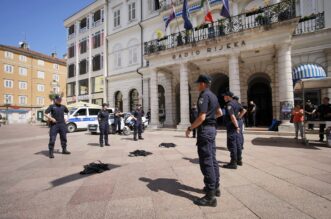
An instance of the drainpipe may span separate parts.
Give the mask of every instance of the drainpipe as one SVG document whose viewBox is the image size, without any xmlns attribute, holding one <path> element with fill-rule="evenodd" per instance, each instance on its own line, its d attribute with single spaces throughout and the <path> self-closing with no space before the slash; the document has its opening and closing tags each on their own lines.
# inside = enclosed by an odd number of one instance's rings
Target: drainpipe
<svg viewBox="0 0 331 219">
<path fill-rule="evenodd" d="M 143 75 L 140 71 L 141 67 L 142 69 L 144 64 L 143 51 L 143 28 L 141 24 L 143 19 L 143 7 L 142 0 L 140 0 L 140 20 L 138 24 L 140 28 L 141 38 L 141 65 L 138 69 L 137 67 L 136 73 L 140 75 L 141 77 L 141 81 L 142 93 L 141 91 L 142 99 L 142 109 L 144 106 L 144 88 L 143 79 Z"/>
</svg>

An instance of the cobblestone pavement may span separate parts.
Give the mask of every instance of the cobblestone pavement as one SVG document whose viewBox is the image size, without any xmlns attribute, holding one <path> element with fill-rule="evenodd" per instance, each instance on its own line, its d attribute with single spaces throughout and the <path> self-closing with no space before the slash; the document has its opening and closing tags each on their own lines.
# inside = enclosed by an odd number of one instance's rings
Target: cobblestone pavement
<svg viewBox="0 0 331 219">
<path fill-rule="evenodd" d="M 331 148 L 314 145 L 306 146 L 299 144 L 290 137 L 257 134 L 247 135 L 244 153 L 244 165 L 236 170 L 221 169 L 222 195 L 216 208 L 195 206 L 191 200 L 201 196 L 202 178 L 198 163 L 195 140 L 184 138 L 184 133 L 170 130 L 148 131 L 144 133 L 145 140 L 134 142 L 130 136 L 110 135 L 111 147 L 98 148 L 98 136 L 82 132 L 68 134 L 69 149 L 73 154 L 68 156 L 57 153 L 52 160 L 47 157 L 48 129 L 44 127 L 25 125 L 0 126 L 0 218 L 77 218 L 81 219 L 108 218 L 247 218 L 330 218 L 331 212 Z M 110 164 L 111 170 L 100 174 L 84 176 L 79 174 L 84 165 L 97 160 Z M 217 135 L 217 157 L 220 163 L 229 161 L 229 153 L 226 148 L 224 132 Z M 137 149 L 142 149 L 154 153 L 146 157 L 129 157 L 128 153 Z M 171 142 L 177 144 L 177 148 L 161 148 L 157 146 L 162 142 Z M 58 138 L 55 148 L 60 149 Z"/>
</svg>

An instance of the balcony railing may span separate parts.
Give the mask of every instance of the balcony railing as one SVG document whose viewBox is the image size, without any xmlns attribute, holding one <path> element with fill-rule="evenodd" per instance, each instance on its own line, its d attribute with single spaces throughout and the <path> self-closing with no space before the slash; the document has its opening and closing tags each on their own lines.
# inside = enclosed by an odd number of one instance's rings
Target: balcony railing
<svg viewBox="0 0 331 219">
<path fill-rule="evenodd" d="M 189 44 L 193 44 L 203 40 L 213 39 L 234 33 L 240 32 L 257 27 L 261 26 L 265 26 L 267 27 L 274 23 L 275 23 L 291 19 L 296 16 L 295 11 L 295 0 L 283 0 L 285 1 L 259 9 L 258 10 L 219 20 L 213 23 L 205 24 L 197 27 L 192 30 L 188 31 L 183 31 L 166 36 L 160 39 L 158 39 L 147 42 L 144 43 L 144 49 L 145 55 L 149 55 L 154 53 L 181 46 Z"/>
<path fill-rule="evenodd" d="M 313 32 L 317 30 L 319 30 L 325 28 L 325 16 L 323 11 L 322 13 L 314 14 L 307 16 L 301 18 L 297 27 L 295 31 L 294 35 L 299 35 L 305 33 Z"/>
</svg>

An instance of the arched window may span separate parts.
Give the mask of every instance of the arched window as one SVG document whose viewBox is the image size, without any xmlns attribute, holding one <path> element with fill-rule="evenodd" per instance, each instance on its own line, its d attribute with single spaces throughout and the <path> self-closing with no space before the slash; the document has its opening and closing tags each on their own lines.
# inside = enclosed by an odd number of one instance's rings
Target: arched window
<svg viewBox="0 0 331 219">
<path fill-rule="evenodd" d="M 128 45 L 128 49 L 129 65 L 132 65 L 137 63 L 138 61 L 138 46 L 139 44 L 137 39 L 133 39 L 129 41 Z"/>
<path fill-rule="evenodd" d="M 136 89 L 132 89 L 129 94 L 130 104 L 129 102 L 130 110 L 131 112 L 135 110 L 137 105 L 139 102 L 139 94 L 137 90 Z"/>
<path fill-rule="evenodd" d="M 115 68 L 120 68 L 122 65 L 122 59 L 121 55 L 122 56 L 121 52 L 122 48 L 120 44 L 116 44 L 113 49 L 114 57 L 114 64 Z"/>
<path fill-rule="evenodd" d="M 121 92 L 119 91 L 118 90 L 115 94 L 115 108 L 117 108 L 121 111 L 123 111 L 123 96 Z"/>
</svg>

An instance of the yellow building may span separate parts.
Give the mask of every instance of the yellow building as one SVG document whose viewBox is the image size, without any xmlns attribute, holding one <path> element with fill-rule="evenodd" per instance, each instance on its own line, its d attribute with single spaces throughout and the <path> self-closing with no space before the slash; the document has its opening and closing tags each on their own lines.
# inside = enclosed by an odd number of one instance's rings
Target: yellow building
<svg viewBox="0 0 331 219">
<path fill-rule="evenodd" d="M 7 114 L 9 123 L 26 123 L 32 121 L 36 121 L 36 111 L 40 108 L 47 106 L 52 103 L 48 96 L 53 93 L 62 94 L 66 94 L 66 60 L 57 58 L 56 54 L 48 55 L 33 51 L 29 49 L 27 43 L 21 43 L 20 47 L 8 46 L 0 44 L 0 112 L 4 118 Z"/>
</svg>

